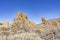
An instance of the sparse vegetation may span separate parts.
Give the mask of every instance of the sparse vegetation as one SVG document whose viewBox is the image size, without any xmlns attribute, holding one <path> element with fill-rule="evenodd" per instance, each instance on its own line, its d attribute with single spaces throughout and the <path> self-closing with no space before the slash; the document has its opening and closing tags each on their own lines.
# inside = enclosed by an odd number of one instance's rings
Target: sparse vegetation
<svg viewBox="0 0 60 40">
<path fill-rule="evenodd" d="M 9 21 L 5 21 L 2 25 L 2 23 L 0 23 L 1 27 L 0 28 L 0 40 L 60 40 L 60 28 L 59 24 L 60 24 L 58 21 L 59 20 L 53 21 L 47 21 L 43 16 L 42 21 L 42 23 L 40 24 L 36 24 L 33 22 L 29 21 L 26 15 L 21 13 L 22 12 L 18 12 L 18 14 L 17 14 L 15 19 L 14 19 L 12 24 L 10 26 L 8 22 Z"/>
</svg>

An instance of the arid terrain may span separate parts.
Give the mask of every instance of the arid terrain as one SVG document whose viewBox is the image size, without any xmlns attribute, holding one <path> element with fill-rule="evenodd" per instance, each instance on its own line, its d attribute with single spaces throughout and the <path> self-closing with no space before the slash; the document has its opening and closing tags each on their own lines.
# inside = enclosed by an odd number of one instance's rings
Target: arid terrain
<svg viewBox="0 0 60 40">
<path fill-rule="evenodd" d="M 29 21 L 27 16 L 26 15 L 26 14 L 21 13 L 23 12 L 18 12 L 16 16 L 13 20 L 12 24 L 9 24 L 9 23 L 6 19 L 4 23 L 0 23 L 0 40 L 60 40 L 60 18 L 57 18 L 46 20 L 44 16 L 43 15 L 41 19 L 42 23 L 37 24 L 31 21 Z"/>
</svg>

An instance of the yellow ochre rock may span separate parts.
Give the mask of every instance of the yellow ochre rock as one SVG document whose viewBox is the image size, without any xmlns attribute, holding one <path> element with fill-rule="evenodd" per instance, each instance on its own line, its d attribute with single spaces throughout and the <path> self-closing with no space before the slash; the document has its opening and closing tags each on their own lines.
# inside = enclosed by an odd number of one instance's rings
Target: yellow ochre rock
<svg viewBox="0 0 60 40">
<path fill-rule="evenodd" d="M 57 20 L 55 20 L 51 22 L 52 26 L 59 26 L 59 24 Z"/>
<path fill-rule="evenodd" d="M 47 24 L 48 23 L 44 16 L 42 16 L 42 22 L 43 24 Z"/>
<path fill-rule="evenodd" d="M 29 20 L 29 25 L 32 26 L 36 25 L 34 22 L 30 21 Z"/>
<path fill-rule="evenodd" d="M 16 18 L 18 18 L 22 17 L 22 13 L 20 12 L 18 12 L 16 16 Z"/>
<path fill-rule="evenodd" d="M 4 24 L 3 22 L 3 27 L 9 27 L 9 24 L 7 20 L 5 20 Z"/>
</svg>

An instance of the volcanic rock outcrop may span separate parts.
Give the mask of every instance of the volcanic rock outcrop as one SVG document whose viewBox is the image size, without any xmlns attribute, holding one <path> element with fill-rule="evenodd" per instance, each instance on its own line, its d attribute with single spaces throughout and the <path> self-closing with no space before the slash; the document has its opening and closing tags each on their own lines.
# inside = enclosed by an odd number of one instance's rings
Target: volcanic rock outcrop
<svg viewBox="0 0 60 40">
<path fill-rule="evenodd" d="M 28 31 L 30 27 L 34 27 L 35 25 L 35 23 L 30 21 L 28 21 L 28 19 L 26 15 L 21 13 L 22 12 L 18 12 L 18 13 L 13 21 L 12 28 L 12 29 L 15 28 L 15 29 L 20 31 L 23 30 L 23 32 L 26 31 Z"/>
<path fill-rule="evenodd" d="M 21 12 L 18 12 L 12 23 L 13 24 L 9 24 L 7 20 L 3 23 L 0 23 L 0 40 L 60 40 L 60 18 L 54 19 L 46 20 L 44 16 L 42 18 L 42 20 L 41 18 L 42 23 L 38 24 L 33 23 L 35 22 L 29 21 L 27 16 Z"/>
<path fill-rule="evenodd" d="M 42 22 L 42 24 L 45 24 L 46 25 L 50 23 L 44 18 L 46 17 L 42 16 L 42 20 L 41 18 Z"/>
<path fill-rule="evenodd" d="M 13 24 L 12 25 L 18 24 L 17 25 L 21 26 L 25 23 L 28 23 L 28 19 L 26 15 L 21 13 L 22 12 L 18 12 L 18 14 L 17 14 L 15 19 L 13 20 Z"/>
<path fill-rule="evenodd" d="M 53 21 L 53 19 L 49 20 L 46 20 L 44 16 L 42 18 L 42 25 L 45 25 L 43 24 L 48 25 L 55 26 L 59 26 L 60 24 L 59 20 L 58 19 L 54 19 Z"/>
</svg>

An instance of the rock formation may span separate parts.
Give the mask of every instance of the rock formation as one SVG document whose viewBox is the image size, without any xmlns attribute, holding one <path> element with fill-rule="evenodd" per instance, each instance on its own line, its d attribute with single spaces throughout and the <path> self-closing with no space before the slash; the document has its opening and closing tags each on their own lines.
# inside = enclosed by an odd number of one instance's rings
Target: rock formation
<svg viewBox="0 0 60 40">
<path fill-rule="evenodd" d="M 55 20 L 51 22 L 52 26 L 57 26 L 55 27 L 59 26 L 59 24 L 57 20 Z"/>
<path fill-rule="evenodd" d="M 28 21 L 28 20 L 26 15 L 21 13 L 22 12 L 18 12 L 18 13 L 13 21 L 13 25 L 14 24 L 18 23 L 16 24 L 22 24 L 24 22 Z"/>
<path fill-rule="evenodd" d="M 35 25 L 35 23 L 30 21 L 28 21 L 28 19 L 26 15 L 21 13 L 22 12 L 18 12 L 14 20 L 13 21 L 12 28 L 11 26 L 12 29 L 17 30 L 23 30 L 23 32 L 27 30 L 28 32 L 29 28 L 30 27 L 34 27 Z M 14 29 L 14 28 L 15 28 L 16 29 Z"/>
<path fill-rule="evenodd" d="M 42 24 L 41 25 L 45 24 L 45 25 L 49 24 L 47 25 L 55 26 L 59 26 L 60 24 L 58 19 L 56 19 L 52 20 L 54 19 L 48 20 L 47 21 L 43 15 L 42 20 Z"/>
<path fill-rule="evenodd" d="M 7 20 L 3 23 L 3 27 L 7 27 L 5 28 L 9 27 L 9 24 Z"/>
<path fill-rule="evenodd" d="M 42 16 L 42 20 L 41 18 L 42 22 L 42 24 L 48 24 L 48 23 L 44 16 Z"/>
<path fill-rule="evenodd" d="M 33 22 L 31 21 L 30 21 L 29 22 L 30 27 L 37 25 Z"/>
<path fill-rule="evenodd" d="M 9 24 L 7 20 L 3 23 L 0 23 L 0 39 L 3 40 L 60 40 L 60 34 L 59 36 L 60 32 L 60 18 L 56 19 L 48 20 L 46 20 L 44 16 L 43 16 L 41 20 L 42 20 L 42 23 L 40 24 L 36 24 L 33 22 L 28 20 L 27 16 L 21 12 L 18 12 L 11 25 Z"/>
</svg>

